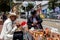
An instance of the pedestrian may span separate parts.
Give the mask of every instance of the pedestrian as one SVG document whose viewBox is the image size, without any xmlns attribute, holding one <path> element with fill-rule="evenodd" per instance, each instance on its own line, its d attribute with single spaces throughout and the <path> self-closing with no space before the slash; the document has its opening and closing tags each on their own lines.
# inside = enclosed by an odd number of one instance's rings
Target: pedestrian
<svg viewBox="0 0 60 40">
<path fill-rule="evenodd" d="M 13 22 L 16 20 L 17 16 L 15 13 L 10 13 L 9 16 L 5 22 L 4 21 L 3 27 L 1 32 L 0 39 L 8 40 L 12 40 L 13 38 L 13 34 L 17 28 L 17 26 L 12 24 L 14 23 Z"/>
<path fill-rule="evenodd" d="M 36 29 L 43 29 L 42 24 L 41 26 L 42 20 L 39 15 L 38 17 L 36 14 L 36 10 L 33 10 L 31 13 L 32 16 L 29 17 L 27 22 L 28 26 L 29 29 L 33 28 L 32 27 Z"/>
<path fill-rule="evenodd" d="M 56 7 L 55 8 L 55 13 L 59 14 L 59 10 L 60 10 L 58 6 Z"/>
<path fill-rule="evenodd" d="M 7 19 L 7 15 L 3 12 L 2 13 L 2 18 L 3 22 Z"/>
<path fill-rule="evenodd" d="M 19 14 L 18 10 L 18 6 L 16 5 L 15 4 L 12 8 L 11 12 L 18 14 Z"/>
</svg>

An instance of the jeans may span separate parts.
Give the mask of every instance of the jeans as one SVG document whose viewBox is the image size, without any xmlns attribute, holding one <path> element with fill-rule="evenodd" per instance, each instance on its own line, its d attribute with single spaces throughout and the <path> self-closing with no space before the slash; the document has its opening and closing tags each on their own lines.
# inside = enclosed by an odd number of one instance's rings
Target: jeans
<svg viewBox="0 0 60 40">
<path fill-rule="evenodd" d="M 24 40 L 34 40 L 34 39 L 30 33 L 28 32 L 26 32 L 26 34 L 25 32 L 23 36 Z"/>
</svg>

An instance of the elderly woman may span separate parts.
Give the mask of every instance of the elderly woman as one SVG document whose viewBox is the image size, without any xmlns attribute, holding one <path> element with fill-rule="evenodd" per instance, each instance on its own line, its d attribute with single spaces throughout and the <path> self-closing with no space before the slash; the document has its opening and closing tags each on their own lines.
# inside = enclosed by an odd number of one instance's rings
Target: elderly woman
<svg viewBox="0 0 60 40">
<path fill-rule="evenodd" d="M 8 40 L 12 40 L 13 38 L 13 34 L 17 28 L 17 26 L 12 24 L 14 23 L 13 22 L 16 20 L 17 16 L 15 13 L 10 13 L 9 16 L 9 18 L 4 22 L 2 30 L 0 37 L 0 39 Z"/>
</svg>

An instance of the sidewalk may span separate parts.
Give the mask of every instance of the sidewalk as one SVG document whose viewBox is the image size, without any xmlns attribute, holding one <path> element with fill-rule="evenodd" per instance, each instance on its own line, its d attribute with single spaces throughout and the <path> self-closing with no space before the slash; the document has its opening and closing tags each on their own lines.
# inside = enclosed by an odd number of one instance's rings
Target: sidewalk
<svg viewBox="0 0 60 40">
<path fill-rule="evenodd" d="M 60 28 L 60 20 L 50 19 L 43 19 L 43 21 L 42 25 L 46 25 L 54 27 L 56 27 Z"/>
<path fill-rule="evenodd" d="M 43 21 L 47 21 L 56 22 L 60 23 L 60 20 L 56 19 L 43 19 Z"/>
<path fill-rule="evenodd" d="M 49 27 L 56 28 L 57 28 L 60 34 L 60 20 L 50 19 L 43 19 L 42 25 L 44 26 L 42 27 L 48 27 L 51 28 Z"/>
</svg>

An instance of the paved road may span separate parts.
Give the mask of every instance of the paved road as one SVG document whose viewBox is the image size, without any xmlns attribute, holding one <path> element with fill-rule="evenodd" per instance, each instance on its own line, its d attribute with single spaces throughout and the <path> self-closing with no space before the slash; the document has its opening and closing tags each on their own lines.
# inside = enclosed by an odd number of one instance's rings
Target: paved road
<svg viewBox="0 0 60 40">
<path fill-rule="evenodd" d="M 60 20 L 54 20 L 52 19 L 48 20 L 50 19 L 45 19 L 42 24 L 44 26 L 42 27 L 54 28 L 58 29 L 59 34 L 60 32 Z"/>
<path fill-rule="evenodd" d="M 42 24 L 45 29 L 47 27 L 53 30 L 52 28 L 57 29 L 60 34 L 60 23 L 58 23 L 47 21 L 43 21 L 43 23 Z"/>
</svg>

